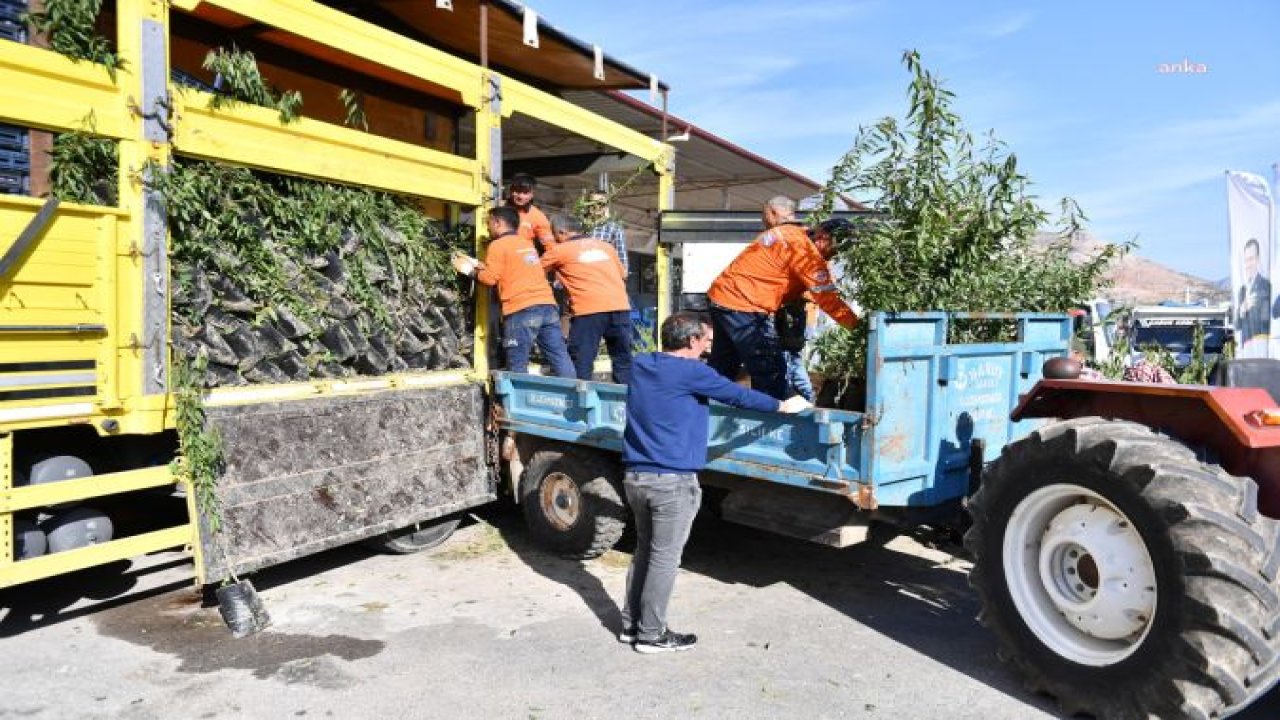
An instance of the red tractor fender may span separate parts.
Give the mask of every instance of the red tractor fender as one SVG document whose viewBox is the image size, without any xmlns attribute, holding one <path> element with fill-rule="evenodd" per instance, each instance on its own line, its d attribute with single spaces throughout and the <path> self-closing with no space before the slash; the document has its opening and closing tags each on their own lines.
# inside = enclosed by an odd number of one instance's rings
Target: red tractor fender
<svg viewBox="0 0 1280 720">
<path fill-rule="evenodd" d="M 1136 422 L 1178 439 L 1191 446 L 1212 450 L 1218 463 L 1231 474 L 1252 477 L 1259 487 L 1259 509 L 1269 517 L 1280 519 L 1280 426 L 1262 425 L 1257 411 L 1280 406 L 1265 389 L 1060 379 L 1042 379 L 1027 393 L 1023 395 L 1011 414 L 1013 421 L 1029 418 L 1071 418 L 1095 416 Z"/>
</svg>

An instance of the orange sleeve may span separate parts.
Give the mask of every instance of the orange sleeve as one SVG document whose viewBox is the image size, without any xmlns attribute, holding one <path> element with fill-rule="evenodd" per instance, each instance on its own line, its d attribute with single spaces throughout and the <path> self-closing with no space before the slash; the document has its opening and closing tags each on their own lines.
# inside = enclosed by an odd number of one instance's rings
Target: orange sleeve
<svg viewBox="0 0 1280 720">
<path fill-rule="evenodd" d="M 489 286 L 495 286 L 501 278 L 506 264 L 506 254 L 504 250 L 505 244 L 500 241 L 496 241 L 490 245 L 483 264 L 477 271 L 475 276 L 478 281 Z"/>
<path fill-rule="evenodd" d="M 563 260 L 561 256 L 563 252 L 558 244 L 554 244 L 547 247 L 539 260 L 544 271 L 549 272 L 555 271 L 563 264 Z"/>
<path fill-rule="evenodd" d="M 839 295 L 828 265 L 812 247 L 792 250 L 789 266 L 794 276 L 804 287 L 815 303 L 840 325 L 846 328 L 853 328 L 857 323 L 858 317 Z"/>
<path fill-rule="evenodd" d="M 552 232 L 550 222 L 546 215 L 539 208 L 531 208 L 531 215 L 530 219 L 537 239 L 542 242 L 544 248 L 551 248 L 557 244 L 556 238 Z"/>
</svg>

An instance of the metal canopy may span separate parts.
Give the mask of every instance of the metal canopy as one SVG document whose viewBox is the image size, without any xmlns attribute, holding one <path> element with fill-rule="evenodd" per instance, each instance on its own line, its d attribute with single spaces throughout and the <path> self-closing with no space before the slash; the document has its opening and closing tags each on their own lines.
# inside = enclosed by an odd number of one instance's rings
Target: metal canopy
<svg viewBox="0 0 1280 720">
<path fill-rule="evenodd" d="M 666 132 L 676 152 L 675 210 L 740 210 L 754 215 L 758 225 L 759 211 L 767 200 L 780 194 L 798 200 L 820 191 L 821 184 L 740 147 L 716 135 L 675 116 L 666 115 Z M 615 187 L 629 180 L 643 161 L 517 113 L 504 122 L 504 175 L 527 171 L 540 179 L 539 204 L 553 211 L 571 205 L 579 193 L 597 187 L 601 172 L 606 172 L 608 181 Z M 568 91 L 560 94 L 568 101 L 648 136 L 661 139 L 664 131 L 664 112 L 619 91 Z M 657 178 L 644 171 L 614 198 L 613 209 L 627 225 L 632 249 L 650 253 L 658 237 Z M 846 205 L 857 211 L 865 207 L 846 198 Z"/>
<path fill-rule="evenodd" d="M 475 62 L 481 60 L 481 4 L 487 5 L 488 65 L 503 73 L 546 89 L 646 89 L 650 87 L 649 75 L 605 54 L 603 58 L 603 80 L 594 77 L 594 51 L 592 46 L 538 18 L 538 48 L 523 43 L 524 5 L 507 0 L 452 0 L 452 10 L 439 8 L 435 0 L 321 0 L 326 4 L 359 18 Z M 660 83 L 658 88 L 666 91 L 667 85 Z"/>
<path fill-rule="evenodd" d="M 756 211 L 736 211 L 676 210 L 662 212 L 660 223 L 661 242 L 668 244 L 705 243 L 746 243 L 762 231 L 760 212 Z M 870 211 L 835 211 L 828 217 L 847 220 L 855 224 L 866 222 L 880 216 Z M 807 223 L 810 213 L 802 211 L 797 213 L 797 220 Z"/>
</svg>

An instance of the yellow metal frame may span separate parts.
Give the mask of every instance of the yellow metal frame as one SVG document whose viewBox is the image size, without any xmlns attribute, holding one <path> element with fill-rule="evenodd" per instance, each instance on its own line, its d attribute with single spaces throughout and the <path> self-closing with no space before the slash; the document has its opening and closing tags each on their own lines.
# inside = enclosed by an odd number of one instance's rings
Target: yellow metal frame
<svg viewBox="0 0 1280 720">
<path fill-rule="evenodd" d="M 157 466 L 151 468 L 90 476 L 85 478 L 21 487 L 0 491 L 0 513 L 10 513 L 125 492 L 171 485 L 175 482 L 168 466 Z"/>
<path fill-rule="evenodd" d="M 113 138 L 123 138 L 128 132 L 131 124 L 122 88 L 111 80 L 109 73 L 102 66 L 86 62 L 75 62 L 53 51 L 9 42 L 0 42 L 0 95 L 0 116 L 7 122 L 58 131 L 81 129 L 86 117 L 93 115 L 96 133 Z"/>
<path fill-rule="evenodd" d="M 173 7 L 189 12 L 203 4 L 222 8 L 264 24 L 348 53 L 458 92 L 464 105 L 475 108 L 480 101 L 479 67 L 471 63 L 403 36 L 309 0 L 174 0 Z"/>
<path fill-rule="evenodd" d="M 193 491 L 187 493 L 190 520 L 185 525 L 19 562 L 14 560 L 13 513 L 178 483 L 169 467 L 150 467 L 37 486 L 13 487 L 14 433 L 44 427 L 91 425 L 101 434 L 155 434 L 173 427 L 173 395 L 144 393 L 143 364 L 147 343 L 167 341 L 145 335 L 143 324 L 144 294 L 156 281 L 143 276 L 147 258 L 156 250 L 143 235 L 146 193 L 140 176 L 148 163 L 167 164 L 173 151 L 196 157 L 330 181 L 362 185 L 476 208 L 477 255 L 484 252 L 486 208 L 497 200 L 500 150 L 489 145 L 505 118 L 519 112 L 654 163 L 660 177 L 661 207 L 670 207 L 672 148 L 535 88 L 309 0 L 117 0 L 117 45 L 125 66 L 112 77 L 105 68 L 88 62 L 74 62 L 48 50 L 0 40 L 0 121 L 52 131 L 90 131 L 119 143 L 118 208 L 63 204 L 12 282 L 0 283 L 0 325 L 92 325 L 106 332 L 0 342 L 0 363 L 67 361 L 92 362 L 94 395 L 0 402 L 0 588 L 176 546 L 186 546 L 195 555 L 197 579 L 204 580 Z M 454 92 L 475 114 L 477 157 L 466 158 L 309 119 L 282 126 L 273 111 L 245 105 L 211 111 L 207 93 L 170 87 L 172 144 L 148 139 L 138 99 L 145 97 L 142 75 L 144 22 L 167 28 L 170 11 L 192 11 L 203 2 Z M 358 393 L 482 382 L 487 376 L 487 293 L 479 297 L 472 370 L 395 374 L 382 377 L 214 390 L 205 397 L 210 406 L 267 402 L 334 394 Z M 42 207 L 40 199 L 4 197 L 0 199 L 0 244 L 18 235 Z M 56 389 L 76 382 L 66 372 L 38 370 L 22 375 L 18 389 Z M 669 308 L 664 250 L 659 248 L 660 308 Z"/>
<path fill-rule="evenodd" d="M 212 95 L 190 89 L 178 93 L 175 151 L 191 156 L 335 182 L 363 185 L 402 194 L 422 196 L 470 206 L 481 204 L 476 181 L 478 162 L 455 155 L 370 134 L 361 131 L 304 118 L 283 126 L 274 110 L 244 105 L 216 110 L 208 108 Z"/>
<path fill-rule="evenodd" d="M 544 122 L 607 145 L 650 162 L 658 160 L 666 151 L 666 146 L 661 142 L 623 126 L 571 103 L 513 79 L 504 77 L 502 81 L 502 116 L 506 118 L 517 112 L 534 117 Z"/>
</svg>

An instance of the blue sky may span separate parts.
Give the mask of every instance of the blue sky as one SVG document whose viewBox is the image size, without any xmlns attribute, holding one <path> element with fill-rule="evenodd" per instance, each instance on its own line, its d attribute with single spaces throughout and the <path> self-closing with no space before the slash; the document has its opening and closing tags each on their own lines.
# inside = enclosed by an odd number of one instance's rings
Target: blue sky
<svg viewBox="0 0 1280 720">
<path fill-rule="evenodd" d="M 956 108 L 975 135 L 991 129 L 1012 148 L 1047 208 L 1054 209 L 1063 194 L 1076 198 L 1090 218 L 1090 230 L 1107 241 L 1137 238 L 1141 255 L 1208 279 L 1228 275 L 1224 169 L 1248 170 L 1272 179 L 1271 165 L 1280 161 L 1280 3 L 1275 0 L 1218 0 L 1214 2 L 1087 1 L 1052 3 L 923 0 L 817 1 L 708 1 L 584 2 L 580 0 L 530 0 L 528 4 L 550 23 L 644 71 L 656 73 L 672 87 L 669 110 L 744 147 L 821 181 L 851 143 L 857 128 L 886 115 L 903 115 L 908 77 L 899 60 L 904 49 L 914 48 L 957 96 Z M 1161 73 L 1160 64 L 1204 64 L 1201 73 Z"/>
</svg>

